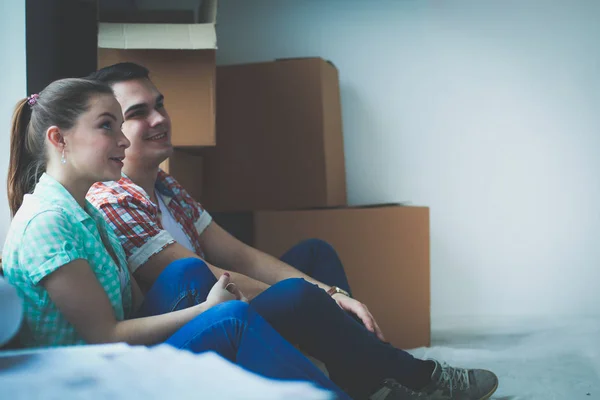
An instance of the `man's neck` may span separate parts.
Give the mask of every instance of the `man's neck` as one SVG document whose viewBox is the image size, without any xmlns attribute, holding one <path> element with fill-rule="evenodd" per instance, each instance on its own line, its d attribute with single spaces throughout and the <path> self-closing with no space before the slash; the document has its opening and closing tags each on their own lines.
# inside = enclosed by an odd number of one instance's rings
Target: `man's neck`
<svg viewBox="0 0 600 400">
<path fill-rule="evenodd" d="M 130 168 L 132 169 L 123 168 L 123 173 L 132 181 L 143 189 L 154 203 L 157 203 L 157 199 L 155 195 L 155 191 L 154 189 L 157 178 L 159 167 L 157 166 L 153 168 Z"/>
</svg>

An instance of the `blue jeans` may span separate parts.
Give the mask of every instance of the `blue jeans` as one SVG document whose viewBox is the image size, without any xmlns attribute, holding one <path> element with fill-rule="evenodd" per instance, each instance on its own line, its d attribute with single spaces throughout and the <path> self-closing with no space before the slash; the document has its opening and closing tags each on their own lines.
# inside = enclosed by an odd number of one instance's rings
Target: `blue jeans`
<svg viewBox="0 0 600 400">
<path fill-rule="evenodd" d="M 295 278 L 278 282 L 255 298 L 250 305 L 284 338 L 325 363 L 333 381 L 354 398 L 366 398 L 387 378 L 394 378 L 407 387 L 418 389 L 429 381 L 431 365 L 403 351 L 381 341 L 354 318 L 342 310 L 331 297 L 318 287 L 302 279 Z M 334 249 L 326 243 L 318 240 L 309 240 L 299 244 L 283 256 L 282 260 L 322 282 L 350 290 L 341 262 Z M 171 303 L 183 308 L 203 302 L 216 279 L 205 263 L 197 259 L 185 259 L 174 262 L 163 271 L 158 281 L 166 281 L 175 295 Z"/>
<path fill-rule="evenodd" d="M 316 280 L 331 286 L 336 286 L 352 294 L 342 263 L 335 249 L 327 242 L 317 239 L 308 239 L 291 248 L 281 258 L 281 260 Z"/>
<path fill-rule="evenodd" d="M 180 349 L 185 349 L 195 353 L 213 351 L 232 362 L 255 373 L 274 379 L 310 381 L 323 388 L 333 391 L 339 399 L 351 399 L 344 392 L 323 374 L 320 370 L 292 345 L 284 339 L 249 305 L 240 301 L 229 301 L 213 307 L 193 319 L 168 338 L 165 343 Z M 198 270 L 198 262 L 189 262 L 195 258 L 178 261 L 170 265 L 170 271 L 164 271 L 149 291 L 138 316 L 143 317 L 178 310 L 196 303 L 197 297 L 194 291 L 182 297 L 173 281 L 174 275 L 171 271 L 184 270 Z"/>
</svg>

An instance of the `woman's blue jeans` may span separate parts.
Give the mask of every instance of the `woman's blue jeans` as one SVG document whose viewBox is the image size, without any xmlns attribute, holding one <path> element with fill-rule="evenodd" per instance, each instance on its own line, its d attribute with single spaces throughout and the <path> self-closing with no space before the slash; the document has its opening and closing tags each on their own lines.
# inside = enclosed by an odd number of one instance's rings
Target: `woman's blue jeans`
<svg viewBox="0 0 600 400">
<path fill-rule="evenodd" d="M 249 305 L 240 301 L 229 301 L 213 307 L 201 314 L 185 325 L 164 342 L 179 349 L 185 349 L 195 353 L 213 351 L 232 362 L 257 374 L 274 379 L 297 380 L 310 381 L 323 388 L 334 392 L 337 399 L 351 399 L 342 390 L 329 379 L 297 349 L 283 338 Z M 161 275 L 146 297 L 147 301 L 137 316 L 143 317 L 181 309 L 188 305 L 187 301 L 182 301 L 171 280 L 173 276 L 169 273 Z M 152 309 L 160 303 L 171 306 L 166 308 L 162 306 Z M 187 266 L 176 266 L 185 269 Z"/>
<path fill-rule="evenodd" d="M 318 287 L 302 279 L 294 278 L 278 282 L 255 298 L 250 304 L 283 338 L 325 363 L 332 380 L 354 398 L 366 398 L 387 378 L 394 378 L 403 385 L 411 387 L 427 378 L 428 364 L 380 340 L 353 317 L 342 310 L 331 297 Z M 148 293 L 142 308 L 143 313 L 153 310 L 152 314 L 185 308 L 204 301 L 216 279 L 205 263 L 197 259 L 182 259 L 169 265 Z M 310 276 L 329 285 L 334 285 L 350 291 L 343 267 L 334 249 L 328 244 L 319 240 L 308 240 L 296 246 L 283 256 L 282 260 Z M 267 376 L 273 376 L 268 367 L 263 365 L 264 370 L 256 371 Z M 154 293 L 169 293 L 168 296 Z M 325 387 L 321 382 L 310 379 Z"/>
</svg>

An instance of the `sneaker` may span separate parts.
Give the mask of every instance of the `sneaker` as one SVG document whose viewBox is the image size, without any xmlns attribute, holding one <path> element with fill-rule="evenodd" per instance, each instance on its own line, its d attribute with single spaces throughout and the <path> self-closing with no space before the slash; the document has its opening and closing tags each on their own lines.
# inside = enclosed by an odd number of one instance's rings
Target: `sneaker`
<svg viewBox="0 0 600 400">
<path fill-rule="evenodd" d="M 386 379 L 382 387 L 369 397 L 369 400 L 411 400 L 415 399 L 424 400 L 484 400 L 489 399 L 496 390 L 498 386 L 498 378 L 492 372 L 484 370 L 472 370 L 456 368 L 451 367 L 445 363 L 441 364 L 434 360 L 428 360 L 436 364 L 435 365 L 430 384 L 419 390 L 412 390 L 401 385 L 393 379 Z"/>
<path fill-rule="evenodd" d="M 427 399 L 427 395 L 423 393 L 416 392 L 405 387 L 401 385 L 393 379 L 386 379 L 381 387 L 373 394 L 367 399 L 372 400 L 406 400 L 419 399 L 423 400 Z"/>
<path fill-rule="evenodd" d="M 435 360 L 428 360 L 435 363 L 435 367 L 431 379 L 432 382 L 417 392 L 425 394 L 427 398 L 434 400 L 484 400 L 489 399 L 496 390 L 498 386 L 498 379 L 495 374 L 487 370 L 454 368 L 445 363 L 440 363 Z"/>
</svg>

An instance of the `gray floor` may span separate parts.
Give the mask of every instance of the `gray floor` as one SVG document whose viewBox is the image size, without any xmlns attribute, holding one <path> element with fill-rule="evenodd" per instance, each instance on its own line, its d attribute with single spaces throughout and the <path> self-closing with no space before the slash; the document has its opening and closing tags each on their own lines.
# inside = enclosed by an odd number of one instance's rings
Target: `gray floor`
<svg viewBox="0 0 600 400">
<path fill-rule="evenodd" d="M 458 366 L 487 368 L 499 375 L 500 385 L 492 399 L 501 400 L 542 399 L 546 400 L 559 399 L 600 399 L 600 317 L 592 318 L 551 319 L 501 318 L 489 319 L 485 321 L 462 319 L 443 322 L 433 326 L 432 333 L 432 348 L 412 349 L 411 353 L 421 358 L 436 358 Z"/>
</svg>

